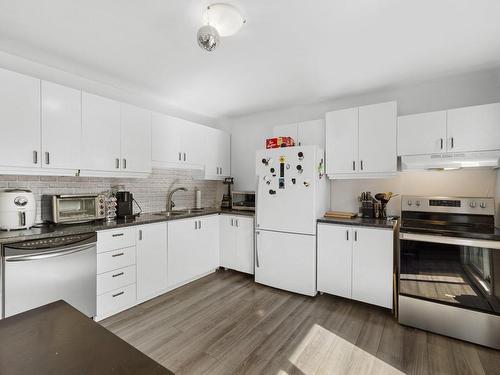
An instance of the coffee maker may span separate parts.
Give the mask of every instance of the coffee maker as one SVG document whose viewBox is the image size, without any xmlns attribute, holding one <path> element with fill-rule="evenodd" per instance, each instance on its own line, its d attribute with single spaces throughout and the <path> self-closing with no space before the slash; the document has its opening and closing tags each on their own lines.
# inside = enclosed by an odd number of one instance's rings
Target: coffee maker
<svg viewBox="0 0 500 375">
<path fill-rule="evenodd" d="M 116 201 L 117 206 L 116 215 L 118 219 L 125 219 L 125 220 L 134 218 L 133 209 L 133 200 L 134 202 L 133 194 L 127 191 L 119 191 L 115 193 Z"/>
<path fill-rule="evenodd" d="M 232 205 L 231 190 L 231 185 L 234 184 L 234 179 L 231 177 L 229 177 L 224 179 L 223 183 L 227 185 L 228 185 L 228 190 L 227 194 L 224 194 L 222 200 L 221 204 L 221 208 L 231 209 Z"/>
</svg>

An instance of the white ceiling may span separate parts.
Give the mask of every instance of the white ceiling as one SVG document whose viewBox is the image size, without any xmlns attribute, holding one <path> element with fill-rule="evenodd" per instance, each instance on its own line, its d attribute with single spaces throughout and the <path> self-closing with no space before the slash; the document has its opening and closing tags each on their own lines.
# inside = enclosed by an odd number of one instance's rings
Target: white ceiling
<svg viewBox="0 0 500 375">
<path fill-rule="evenodd" d="M 0 49 L 77 74 L 108 83 L 119 83 L 122 87 L 157 96 L 169 104 L 192 112 L 216 118 L 241 115 L 264 110 L 318 101 L 440 76 L 478 70 L 500 65 L 500 1 L 496 0 L 269 0 L 227 1 L 240 9 L 247 23 L 237 35 L 223 39 L 218 49 L 211 54 L 198 48 L 195 38 L 200 23 L 203 6 L 212 2 L 196 0 L 0 0 Z"/>
</svg>

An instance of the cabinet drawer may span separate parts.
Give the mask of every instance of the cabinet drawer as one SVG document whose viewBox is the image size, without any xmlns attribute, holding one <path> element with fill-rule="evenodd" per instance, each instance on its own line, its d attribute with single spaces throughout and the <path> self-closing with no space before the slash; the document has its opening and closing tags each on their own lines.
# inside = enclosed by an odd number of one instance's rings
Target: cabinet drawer
<svg viewBox="0 0 500 375">
<path fill-rule="evenodd" d="M 115 270 L 129 266 L 135 264 L 136 260 L 136 250 L 135 246 L 111 251 L 105 253 L 101 253 L 97 255 L 97 273 L 99 274 L 110 271 Z"/>
<path fill-rule="evenodd" d="M 109 292 L 101 295 L 97 297 L 97 316 L 101 315 L 106 314 L 110 312 L 118 312 L 122 308 L 132 305 L 136 300 L 136 284 L 132 284 L 121 288 L 119 288 Z"/>
<path fill-rule="evenodd" d="M 124 229 L 98 232 L 97 235 L 98 240 L 97 245 L 97 253 L 100 253 L 123 248 L 129 247 L 135 245 L 135 228 L 126 228 Z"/>
<path fill-rule="evenodd" d="M 115 270 L 101 274 L 97 276 L 97 294 L 100 295 L 107 292 L 132 284 L 136 282 L 136 266 L 131 266 Z"/>
</svg>

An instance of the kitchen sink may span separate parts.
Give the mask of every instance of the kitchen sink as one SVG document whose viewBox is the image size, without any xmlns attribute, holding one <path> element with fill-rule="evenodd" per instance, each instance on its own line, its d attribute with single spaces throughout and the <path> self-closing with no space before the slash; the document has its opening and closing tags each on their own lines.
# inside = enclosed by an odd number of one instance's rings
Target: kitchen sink
<svg viewBox="0 0 500 375">
<path fill-rule="evenodd" d="M 165 216 L 169 217 L 172 216 L 187 215 L 191 214 L 204 212 L 205 208 L 192 208 L 190 209 L 182 209 L 170 211 L 171 212 L 165 211 L 164 211 L 152 214 L 154 215 L 161 216 Z"/>
</svg>

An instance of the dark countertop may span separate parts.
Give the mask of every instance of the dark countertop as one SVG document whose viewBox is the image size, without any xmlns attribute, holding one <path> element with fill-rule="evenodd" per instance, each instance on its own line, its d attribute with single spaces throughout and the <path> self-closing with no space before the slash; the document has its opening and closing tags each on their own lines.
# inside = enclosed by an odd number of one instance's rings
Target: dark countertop
<svg viewBox="0 0 500 375">
<path fill-rule="evenodd" d="M 170 371 L 63 301 L 59 301 L 7 318 L 0 321 L 0 374 L 4 375 L 35 374 L 43 375 L 56 374 L 74 374 L 99 375 L 103 374 L 132 375 L 172 375 Z"/>
<path fill-rule="evenodd" d="M 151 213 L 144 213 L 132 220 L 117 220 L 110 222 L 106 222 L 102 220 L 88 223 L 67 225 L 43 224 L 39 227 L 34 227 L 30 229 L 24 230 L 0 231 L 0 245 L 4 244 L 29 240 L 55 237 L 76 234 L 87 233 L 104 230 L 162 222 L 189 218 L 217 214 L 223 214 L 240 215 L 252 217 L 256 214 L 251 211 L 244 211 L 228 209 L 223 209 L 207 208 L 200 212 L 187 213 L 182 215 L 168 216 Z"/>
<path fill-rule="evenodd" d="M 350 219 L 334 218 L 328 218 L 322 217 L 324 218 L 317 219 L 318 223 L 323 223 L 343 225 L 360 226 L 371 227 L 392 229 L 396 226 L 398 221 L 396 216 L 393 220 L 381 219 L 357 218 Z"/>
</svg>

